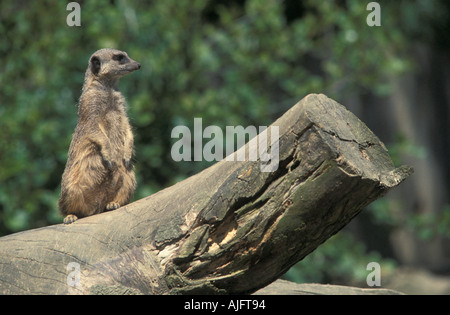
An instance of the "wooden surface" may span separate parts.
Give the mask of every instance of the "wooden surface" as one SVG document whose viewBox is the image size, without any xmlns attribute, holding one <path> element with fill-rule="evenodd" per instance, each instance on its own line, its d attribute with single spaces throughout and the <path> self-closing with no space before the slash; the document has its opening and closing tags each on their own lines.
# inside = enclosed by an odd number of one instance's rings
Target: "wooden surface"
<svg viewBox="0 0 450 315">
<path fill-rule="evenodd" d="M 406 178 L 413 171 L 407 167 L 395 168 L 383 144 L 365 125 L 341 105 L 323 95 L 310 94 L 271 125 L 279 127 L 279 166 L 274 172 L 261 172 L 261 161 L 220 161 L 202 172 L 159 192 L 117 210 L 81 219 L 67 226 L 61 224 L 0 237 L 0 293 L 59 294 L 147 294 L 222 293 L 232 294 L 251 293 L 272 282 L 343 227 L 367 205 Z M 75 285 L 66 279 L 78 270 L 80 275 Z M 251 141 L 245 147 L 255 150 L 256 141 Z"/>
<path fill-rule="evenodd" d="M 255 292 L 254 295 L 403 295 L 403 293 L 395 290 L 380 288 L 362 288 L 346 286 L 325 284 L 307 283 L 296 283 L 279 279 L 269 285 Z"/>
</svg>

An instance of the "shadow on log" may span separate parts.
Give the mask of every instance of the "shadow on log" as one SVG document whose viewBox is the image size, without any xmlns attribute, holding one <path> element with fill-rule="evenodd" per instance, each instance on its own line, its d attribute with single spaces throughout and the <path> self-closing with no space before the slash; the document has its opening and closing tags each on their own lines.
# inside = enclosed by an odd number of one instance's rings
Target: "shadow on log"
<svg viewBox="0 0 450 315">
<path fill-rule="evenodd" d="M 395 168 L 383 144 L 363 123 L 341 105 L 323 95 L 311 94 L 304 98 L 268 128 L 268 134 L 274 134 L 273 127 L 278 127 L 279 137 L 272 147 L 278 146 L 279 152 L 278 167 L 273 172 L 261 172 L 261 161 L 220 161 L 202 172 L 157 193 L 114 211 L 88 217 L 67 226 L 61 224 L 0 237 L 0 294 L 183 294 L 187 293 L 236 294 L 251 293 L 275 280 L 343 227 L 367 205 L 404 180 L 413 171 L 408 167 Z M 256 150 L 258 142 L 256 138 L 240 150 Z"/>
</svg>

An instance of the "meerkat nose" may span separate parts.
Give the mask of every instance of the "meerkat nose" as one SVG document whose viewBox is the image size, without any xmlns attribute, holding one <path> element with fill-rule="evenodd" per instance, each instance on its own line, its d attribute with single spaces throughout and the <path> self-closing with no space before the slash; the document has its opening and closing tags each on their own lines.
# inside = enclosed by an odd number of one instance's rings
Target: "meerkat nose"
<svg viewBox="0 0 450 315">
<path fill-rule="evenodd" d="M 141 64 L 139 63 L 137 63 L 137 69 L 140 69 L 141 68 Z"/>
</svg>

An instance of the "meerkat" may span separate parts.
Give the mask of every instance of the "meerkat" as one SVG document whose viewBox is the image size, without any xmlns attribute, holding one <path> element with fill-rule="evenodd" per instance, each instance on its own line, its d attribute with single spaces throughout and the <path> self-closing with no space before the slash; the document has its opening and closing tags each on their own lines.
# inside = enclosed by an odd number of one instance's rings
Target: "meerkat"
<svg viewBox="0 0 450 315">
<path fill-rule="evenodd" d="M 136 182 L 132 163 L 133 147 L 134 142 L 132 130 L 126 112 L 126 101 L 117 87 L 118 81 L 121 77 L 134 71 L 140 69 L 141 65 L 130 58 L 126 52 L 113 49 L 100 49 L 90 57 L 78 106 L 78 120 L 69 150 L 67 162 L 62 177 L 60 198 L 58 204 L 61 213 L 65 216 L 63 224 L 69 224 L 80 218 L 100 213 L 107 210 L 114 210 L 128 203 L 135 189 Z"/>
</svg>

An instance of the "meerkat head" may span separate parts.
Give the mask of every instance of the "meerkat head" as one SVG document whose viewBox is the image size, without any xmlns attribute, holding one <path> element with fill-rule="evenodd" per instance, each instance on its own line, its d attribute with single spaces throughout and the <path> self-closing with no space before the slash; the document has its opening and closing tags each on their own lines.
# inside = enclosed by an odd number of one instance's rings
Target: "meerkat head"
<svg viewBox="0 0 450 315">
<path fill-rule="evenodd" d="M 114 49 L 105 48 L 97 51 L 90 57 L 88 68 L 86 72 L 86 77 L 92 77 L 100 81 L 115 83 L 121 77 L 136 70 L 140 69 L 141 65 L 137 62 L 129 57 L 126 52 Z"/>
</svg>

